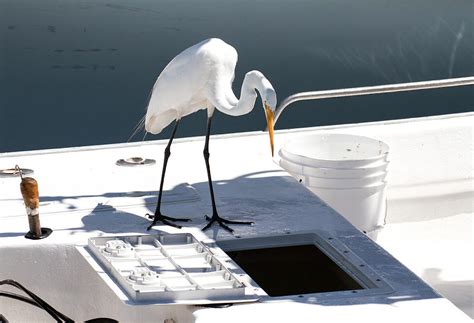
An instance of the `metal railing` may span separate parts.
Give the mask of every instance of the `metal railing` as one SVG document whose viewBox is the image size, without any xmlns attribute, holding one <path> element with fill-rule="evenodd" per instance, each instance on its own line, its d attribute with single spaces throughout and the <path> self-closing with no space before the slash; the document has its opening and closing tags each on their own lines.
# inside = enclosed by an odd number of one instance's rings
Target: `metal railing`
<svg viewBox="0 0 474 323">
<path fill-rule="evenodd" d="M 367 95 L 374 94 L 387 93 L 419 90 L 470 85 L 474 85 L 474 77 L 465 77 L 461 78 L 456 78 L 437 80 L 417 82 L 393 84 L 374 86 L 361 87 L 341 89 L 304 92 L 293 94 L 282 101 L 275 111 L 274 124 L 275 124 L 284 110 L 291 104 L 299 101 L 324 99 L 341 97 Z"/>
</svg>

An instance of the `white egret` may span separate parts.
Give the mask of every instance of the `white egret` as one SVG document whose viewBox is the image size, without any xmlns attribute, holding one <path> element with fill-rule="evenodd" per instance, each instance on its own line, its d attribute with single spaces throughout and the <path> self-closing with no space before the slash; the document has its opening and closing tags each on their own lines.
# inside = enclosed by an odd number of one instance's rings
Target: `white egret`
<svg viewBox="0 0 474 323">
<path fill-rule="evenodd" d="M 273 118 L 277 100 L 274 88 L 260 71 L 251 71 L 246 74 L 242 85 L 240 99 L 237 99 L 232 90 L 232 85 L 237 58 L 237 51 L 231 46 L 220 39 L 212 38 L 201 42 L 185 50 L 178 55 L 166 66 L 157 79 L 152 90 L 145 118 L 145 130 L 153 134 L 158 134 L 174 120 L 175 125 L 164 153 L 164 159 L 158 200 L 156 210 L 153 216 L 153 221 L 148 230 L 159 221 L 165 224 L 181 227 L 169 221 L 189 221 L 189 219 L 177 219 L 162 215 L 160 210 L 163 186 L 167 163 L 171 153 L 170 148 L 181 118 L 202 109 L 207 109 L 207 130 L 203 154 L 204 154 L 212 203 L 212 217 L 206 217 L 209 222 L 202 230 L 208 229 L 215 221 L 229 232 L 233 231 L 227 224 L 252 224 L 252 222 L 232 221 L 224 219 L 218 215 L 212 182 L 209 160 L 209 140 L 212 117 L 215 109 L 232 116 L 240 116 L 251 112 L 254 106 L 258 92 L 261 97 L 268 125 L 272 156 L 273 154 Z"/>
</svg>

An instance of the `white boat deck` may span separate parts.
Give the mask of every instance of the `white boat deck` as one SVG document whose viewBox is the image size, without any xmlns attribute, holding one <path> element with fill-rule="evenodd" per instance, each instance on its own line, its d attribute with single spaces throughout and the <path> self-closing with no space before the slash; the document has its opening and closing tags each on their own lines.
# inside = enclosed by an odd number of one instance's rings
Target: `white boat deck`
<svg viewBox="0 0 474 323">
<path fill-rule="evenodd" d="M 235 237 L 216 226 L 203 234 L 198 230 L 206 224 L 203 217 L 211 208 L 204 162 L 202 155 L 204 138 L 177 139 L 173 145 L 166 181 L 163 211 L 166 215 L 193 218 L 183 229 L 205 239 L 223 240 L 282 233 L 321 230 L 341 240 L 392 286 L 394 292 L 386 295 L 338 298 L 312 303 L 292 299 L 240 305 L 220 309 L 178 305 L 154 306 L 129 306 L 120 301 L 113 292 L 93 271 L 75 249 L 75 245 L 85 245 L 89 237 L 122 233 L 145 233 L 149 221 L 143 215 L 154 210 L 161 169 L 161 162 L 165 141 L 4 154 L 0 154 L 0 169 L 13 167 L 17 164 L 24 168 L 31 168 L 39 184 L 41 224 L 54 230 L 52 236 L 40 241 L 27 240 L 23 236 L 27 230 L 27 221 L 19 188 L 19 178 L 0 178 L 0 278 L 17 279 L 67 315 L 79 321 L 101 316 L 131 322 L 163 321 L 172 318 L 175 322 L 312 321 L 328 320 L 341 321 L 363 316 L 366 322 L 417 320 L 437 322 L 453 321 L 460 322 L 470 319 L 449 301 L 443 298 L 383 249 L 356 229 L 280 168 L 271 160 L 267 133 L 249 133 L 248 134 L 213 136 L 210 146 L 212 172 L 220 215 L 233 219 L 256 221 L 254 226 L 234 226 Z M 424 245 L 415 246 L 423 236 L 411 247 L 410 238 L 398 243 L 409 232 L 401 224 L 388 224 L 389 230 L 380 232 L 377 237 L 385 247 L 408 266 L 414 258 L 402 255 L 403 248 L 423 248 L 434 259 L 439 246 L 459 249 L 459 244 L 446 245 L 432 236 Z M 319 128 L 276 132 L 275 141 L 281 144 L 294 136 L 315 131 L 328 131 L 369 135 L 386 140 L 396 152 L 399 146 L 389 138 L 397 138 L 392 131 L 401 131 L 400 124 L 387 125 L 378 124 L 364 126 Z M 0 299 L 0 312 L 13 321 L 47 321 L 48 317 L 40 311 L 12 300 Z M 116 166 L 114 161 L 134 156 L 157 159 L 156 165 L 130 168 Z M 392 196 L 402 196 L 406 190 L 400 190 L 398 162 L 392 158 Z M 468 253 L 458 256 L 471 259 L 471 263 L 464 263 L 467 271 L 472 265 L 472 243 Z M 446 249 L 443 257 L 450 254 L 446 261 L 452 261 L 458 251 Z M 421 177 L 414 167 L 414 180 L 403 183 L 417 185 Z M 157 231 L 175 232 L 179 230 L 166 226 L 156 226 Z M 440 277 L 436 271 L 429 271 L 421 278 Z M 463 116 L 463 128 L 472 120 L 472 116 Z M 440 118 L 434 123 L 449 124 L 451 119 Z M 465 228 L 464 238 L 472 240 L 472 232 Z M 413 124 L 402 129 L 414 129 L 420 125 Z M 430 264 L 432 269 L 447 265 Z M 471 214 L 459 215 L 464 221 Z M 464 278 L 472 283 L 472 275 Z M 420 275 L 416 267 L 409 267 Z M 427 164 L 425 170 L 435 166 Z"/>
<path fill-rule="evenodd" d="M 474 318 L 474 262 L 473 251 L 474 247 L 473 234 L 473 213 L 464 213 L 448 217 L 425 221 L 388 224 L 378 235 L 376 241 L 400 261 L 442 295 L 448 299 L 472 318 Z"/>
</svg>

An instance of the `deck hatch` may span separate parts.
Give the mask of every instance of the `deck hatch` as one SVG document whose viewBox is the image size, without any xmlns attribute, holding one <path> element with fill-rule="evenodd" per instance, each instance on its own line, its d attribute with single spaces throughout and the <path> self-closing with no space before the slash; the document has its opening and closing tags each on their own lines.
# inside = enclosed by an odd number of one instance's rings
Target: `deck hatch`
<svg viewBox="0 0 474 323">
<path fill-rule="evenodd" d="M 362 286 L 323 252 L 314 245 L 304 245 L 270 248 L 256 249 L 226 252 L 251 278 L 270 296 L 280 296 L 339 291 L 348 290 L 356 290 L 363 289 Z"/>
<path fill-rule="evenodd" d="M 261 289 L 264 295 L 271 299 L 282 297 L 305 297 L 314 301 L 328 298 L 364 296 L 393 292 L 392 288 L 366 263 L 340 240 L 323 232 L 304 233 L 220 241 L 216 243 L 251 279 L 252 284 Z M 235 274 L 239 270 L 234 270 Z"/>
</svg>

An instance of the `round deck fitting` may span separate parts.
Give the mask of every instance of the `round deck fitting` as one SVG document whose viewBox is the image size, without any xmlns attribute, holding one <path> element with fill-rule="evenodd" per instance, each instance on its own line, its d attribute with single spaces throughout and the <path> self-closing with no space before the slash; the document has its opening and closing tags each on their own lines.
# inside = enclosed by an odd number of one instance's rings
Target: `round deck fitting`
<svg viewBox="0 0 474 323">
<path fill-rule="evenodd" d="M 31 232 L 29 232 L 25 234 L 25 238 L 33 240 L 38 240 L 46 238 L 53 232 L 53 230 L 49 228 L 41 228 L 41 234 L 40 236 L 36 236 Z"/>
<path fill-rule="evenodd" d="M 159 278 L 156 272 L 146 267 L 135 267 L 131 272 L 129 276 L 129 280 L 135 283 L 143 285 L 156 284 L 160 282 Z"/>
<path fill-rule="evenodd" d="M 121 159 L 117 160 L 116 164 L 119 166 L 126 166 L 130 167 L 137 166 L 147 166 L 155 164 L 157 162 L 153 159 L 148 159 L 140 157 L 129 157 L 131 158 Z"/>
<path fill-rule="evenodd" d="M 20 172 L 16 169 L 14 168 L 11 168 L 7 169 L 0 169 L 0 177 L 16 177 L 20 176 Z M 29 175 L 33 173 L 33 170 L 31 169 L 20 168 L 21 172 L 24 175 Z"/>
<path fill-rule="evenodd" d="M 109 256 L 118 257 L 126 257 L 133 256 L 135 252 L 134 248 L 129 244 L 131 243 L 125 242 L 126 241 L 115 239 L 117 240 L 111 240 L 106 242 L 103 252 L 109 255 Z"/>
</svg>

